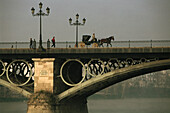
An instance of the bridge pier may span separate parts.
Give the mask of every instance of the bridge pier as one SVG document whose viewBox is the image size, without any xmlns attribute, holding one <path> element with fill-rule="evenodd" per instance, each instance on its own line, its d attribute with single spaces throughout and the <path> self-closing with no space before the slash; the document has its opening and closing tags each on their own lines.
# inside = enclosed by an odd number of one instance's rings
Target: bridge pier
<svg viewBox="0 0 170 113">
<path fill-rule="evenodd" d="M 39 58 L 36 58 L 32 59 L 34 62 L 35 69 L 34 82 L 34 93 L 30 98 L 28 102 L 27 111 L 27 113 L 55 113 L 55 99 L 53 95 L 54 91 L 54 58 L 42 58 L 44 59 Z"/>
<path fill-rule="evenodd" d="M 30 97 L 30 98 L 27 104 L 28 108 L 27 106 L 27 113 L 56 113 L 55 110 L 56 104 L 55 100 L 56 100 L 54 96 L 52 96 L 54 95 L 48 92 L 42 91 L 39 92 L 35 93 Z"/>
<path fill-rule="evenodd" d="M 34 62 L 35 71 L 34 80 L 34 93 L 30 98 L 28 102 L 27 113 L 88 113 L 87 105 L 87 101 L 86 98 L 82 98 L 84 99 L 78 97 L 75 99 L 70 99 L 66 101 L 59 102 L 57 98 L 57 95 L 70 88 L 70 86 L 66 85 L 61 79 L 59 75 L 60 75 L 60 69 L 64 61 L 58 59 L 50 58 L 36 58 L 32 59 Z M 78 70 L 76 69 L 81 68 L 79 64 L 73 63 L 69 64 L 72 65 L 70 70 L 66 69 L 68 68 L 67 66 L 64 72 L 67 71 L 72 74 L 72 70 L 74 70 L 78 72 L 77 73 L 73 73 L 73 78 L 77 79 L 77 78 L 81 73 L 81 71 L 77 71 Z"/>
</svg>

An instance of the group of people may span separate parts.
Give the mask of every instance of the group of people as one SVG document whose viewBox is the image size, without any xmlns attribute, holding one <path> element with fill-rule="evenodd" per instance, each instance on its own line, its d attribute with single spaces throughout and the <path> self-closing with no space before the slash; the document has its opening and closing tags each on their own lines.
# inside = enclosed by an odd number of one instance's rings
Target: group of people
<svg viewBox="0 0 170 113">
<path fill-rule="evenodd" d="M 33 42 L 37 43 L 36 42 L 34 38 L 34 42 L 31 37 L 30 39 L 30 48 L 34 48 L 35 44 L 34 46 Z M 52 46 L 50 46 L 55 48 L 55 36 L 53 36 L 52 40 L 51 38 L 52 44 Z"/>
<path fill-rule="evenodd" d="M 33 41 L 32 38 L 30 38 L 30 48 L 34 48 L 36 45 L 35 46 L 36 43 L 35 38 Z"/>
</svg>

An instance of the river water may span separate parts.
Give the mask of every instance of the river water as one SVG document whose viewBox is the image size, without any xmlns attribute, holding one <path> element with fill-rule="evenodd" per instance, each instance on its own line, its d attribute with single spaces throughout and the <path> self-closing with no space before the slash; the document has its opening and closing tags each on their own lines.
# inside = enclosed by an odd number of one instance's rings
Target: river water
<svg viewBox="0 0 170 113">
<path fill-rule="evenodd" d="M 89 113 L 170 113 L 170 98 L 147 98 L 143 99 L 110 99 L 112 100 L 104 99 L 99 99 L 95 100 L 91 99 L 88 100 L 88 105 Z M 25 102 L 0 102 L 0 113 L 26 113 L 27 109 L 27 103 Z"/>
</svg>

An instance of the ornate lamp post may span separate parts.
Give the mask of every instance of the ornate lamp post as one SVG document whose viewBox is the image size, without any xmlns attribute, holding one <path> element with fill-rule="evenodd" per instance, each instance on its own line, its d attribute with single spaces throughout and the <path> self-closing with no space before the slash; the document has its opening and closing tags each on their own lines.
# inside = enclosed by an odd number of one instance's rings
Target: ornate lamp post
<svg viewBox="0 0 170 113">
<path fill-rule="evenodd" d="M 81 23 L 78 21 L 79 17 L 79 14 L 76 14 L 76 19 L 75 23 L 72 23 L 72 19 L 70 17 L 69 21 L 70 25 L 75 25 L 76 27 L 76 47 L 78 47 L 78 26 L 80 25 L 84 25 L 86 21 L 85 17 L 83 20 L 83 23 Z"/>
<path fill-rule="evenodd" d="M 42 10 L 42 5 L 43 5 L 40 1 L 39 6 L 40 9 L 38 13 L 34 14 L 35 10 L 33 6 L 31 10 L 32 11 L 32 15 L 35 16 L 39 16 L 40 18 L 40 34 L 39 45 L 39 49 L 44 50 L 43 46 L 42 45 L 42 23 L 41 25 L 42 21 L 42 18 L 41 20 L 42 16 L 48 16 L 50 12 L 50 8 L 47 7 L 46 10 L 47 13 L 44 13 Z"/>
</svg>

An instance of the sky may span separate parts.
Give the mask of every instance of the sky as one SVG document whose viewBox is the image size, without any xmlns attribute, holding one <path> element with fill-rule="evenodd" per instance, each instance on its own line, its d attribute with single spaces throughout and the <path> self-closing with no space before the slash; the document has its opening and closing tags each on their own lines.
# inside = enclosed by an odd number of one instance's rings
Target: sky
<svg viewBox="0 0 170 113">
<path fill-rule="evenodd" d="M 32 38 L 38 41 L 39 39 L 39 17 L 33 17 L 31 13 L 31 8 L 34 7 L 36 14 L 39 10 L 39 3 L 42 1 L 43 5 L 42 9 L 45 13 L 48 6 L 50 9 L 50 16 L 44 16 L 42 21 L 43 37 L 43 41 L 46 41 L 54 36 L 56 37 L 56 41 L 60 42 L 71 41 L 75 41 L 75 26 L 69 26 L 69 18 L 72 18 L 75 23 L 75 17 L 78 12 L 79 16 L 79 20 L 82 24 L 82 19 L 85 18 L 87 20 L 84 26 L 79 26 L 79 41 L 81 41 L 83 35 L 87 34 L 91 36 L 94 32 L 97 39 L 106 38 L 113 35 L 116 41 L 141 40 L 170 40 L 170 0 L 0 0 L 0 42 L 25 42 Z"/>
</svg>

